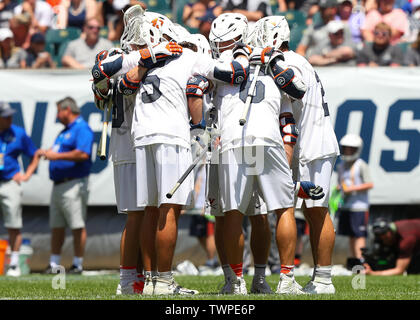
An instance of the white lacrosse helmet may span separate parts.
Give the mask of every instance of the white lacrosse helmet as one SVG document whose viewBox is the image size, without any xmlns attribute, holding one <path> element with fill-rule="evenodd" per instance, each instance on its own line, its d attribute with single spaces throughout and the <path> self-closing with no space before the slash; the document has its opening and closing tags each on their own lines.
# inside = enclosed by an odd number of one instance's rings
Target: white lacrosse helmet
<svg viewBox="0 0 420 320">
<path fill-rule="evenodd" d="M 186 39 L 186 41 L 190 42 L 196 45 L 197 47 L 197 51 L 200 53 L 208 55 L 211 57 L 212 53 L 210 45 L 208 41 L 204 35 L 200 34 L 191 34 L 189 38 Z"/>
<path fill-rule="evenodd" d="M 284 16 L 269 16 L 261 19 L 257 22 L 256 27 L 255 42 L 257 46 L 262 47 L 271 46 L 278 50 L 283 43 L 284 42 L 290 42 L 290 31 L 288 23 Z"/>
<path fill-rule="evenodd" d="M 121 48 L 126 51 L 132 51 L 131 45 L 137 45 L 141 46 L 146 45 L 150 48 L 150 47 L 159 43 L 162 36 L 162 31 L 158 28 L 154 28 L 152 23 L 145 18 L 145 13 L 143 9 L 138 4 L 129 8 L 124 14 L 124 31 L 120 39 Z"/>
<path fill-rule="evenodd" d="M 355 134 L 347 134 L 341 139 L 339 143 L 341 147 L 351 147 L 356 148 L 356 151 L 351 155 L 341 155 L 341 159 L 344 161 L 349 162 L 354 161 L 359 158 L 362 151 L 363 143 L 363 141 L 360 136 L 359 136 Z"/>
<path fill-rule="evenodd" d="M 176 33 L 178 37 L 179 42 L 181 42 L 187 39 L 191 36 L 191 33 L 184 27 L 179 24 L 175 23 L 174 22 L 173 26 Z"/>
<path fill-rule="evenodd" d="M 159 29 L 162 34 L 162 36 L 165 35 L 171 39 L 169 40 L 173 40 L 177 42 L 179 41 L 178 36 L 175 30 L 173 22 L 167 17 L 164 15 L 159 13 L 147 11 L 145 13 L 146 20 L 147 20 L 151 23 L 154 28 Z M 168 39 L 163 38 L 160 40 L 164 41 L 168 41 Z"/>
<path fill-rule="evenodd" d="M 238 13 L 224 13 L 220 15 L 212 22 L 209 36 L 210 44 L 214 58 L 219 58 L 221 53 L 227 49 L 231 49 L 235 44 L 246 41 L 248 37 L 248 22 L 247 18 L 243 15 Z M 234 40 L 234 44 L 222 47 L 220 45 L 221 42 L 229 41 L 230 40 Z"/>
</svg>

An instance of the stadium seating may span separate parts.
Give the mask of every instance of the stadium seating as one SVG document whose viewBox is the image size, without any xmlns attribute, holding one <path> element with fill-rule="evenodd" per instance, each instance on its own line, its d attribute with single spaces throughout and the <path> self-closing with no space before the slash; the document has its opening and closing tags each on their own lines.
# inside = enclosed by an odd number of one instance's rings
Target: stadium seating
<svg viewBox="0 0 420 320">
<path fill-rule="evenodd" d="M 147 10 L 164 14 L 170 17 L 171 13 L 170 1 L 168 0 L 142 0 L 147 6 Z"/>
<path fill-rule="evenodd" d="M 72 40 L 79 38 L 81 31 L 80 29 L 72 27 L 67 28 L 59 30 L 53 29 L 49 29 L 46 33 L 46 49 L 51 55 L 53 59 L 57 64 L 58 67 L 61 67 L 61 58 L 64 51 L 63 47 L 67 46 L 67 43 Z M 61 57 L 60 55 L 61 52 Z"/>
</svg>

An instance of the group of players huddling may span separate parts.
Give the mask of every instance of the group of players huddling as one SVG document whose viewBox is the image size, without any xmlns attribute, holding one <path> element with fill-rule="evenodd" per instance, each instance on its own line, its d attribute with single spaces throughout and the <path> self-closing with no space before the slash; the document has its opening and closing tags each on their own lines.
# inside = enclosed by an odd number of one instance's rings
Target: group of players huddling
<svg viewBox="0 0 420 320">
<path fill-rule="evenodd" d="M 181 209 L 190 205 L 194 184 L 193 174 L 189 174 L 177 185 L 178 179 L 189 169 L 198 153 L 207 155 L 207 209 L 216 219 L 215 233 L 216 245 L 226 282 L 219 293 L 244 295 L 248 292 L 242 269 L 244 238 L 242 231 L 243 214 L 249 216 L 252 225 L 251 242 L 255 271 L 250 293 L 274 294 L 265 279 L 265 273 L 271 238 L 267 214 L 277 214 L 276 240 L 282 265 L 276 294 L 336 293 L 331 278 L 331 258 L 335 237 L 333 225 L 328 213 L 328 202 L 330 178 L 339 149 L 330 119 L 322 85 L 314 69 L 304 58 L 288 49 L 290 33 L 286 19 L 282 16 L 271 16 L 260 19 L 251 29 L 245 16 L 235 13 L 224 13 L 213 21 L 208 42 L 202 35 L 190 33 L 161 14 L 145 11 L 139 6 L 132 6 L 124 14 L 125 29 L 121 39 L 121 48 L 98 53 L 92 72 L 96 106 L 102 110 L 110 103 L 114 107 L 109 153 L 114 165 L 114 179 L 118 211 L 128 215 L 121 241 L 120 282 L 117 290 L 119 294 L 168 295 L 193 295 L 199 292 L 176 284 L 171 270 L 177 237 L 177 224 Z M 303 288 L 294 279 L 294 257 L 296 241 L 295 207 L 302 208 L 310 227 L 310 239 L 315 267 L 312 279 Z M 192 153 L 192 144 L 205 152 Z M 244 113 L 247 121 L 243 126 L 238 123 Z M 167 194 L 175 186 L 176 190 L 169 198 Z M 247 97 L 252 101 L 247 110 Z"/>
</svg>

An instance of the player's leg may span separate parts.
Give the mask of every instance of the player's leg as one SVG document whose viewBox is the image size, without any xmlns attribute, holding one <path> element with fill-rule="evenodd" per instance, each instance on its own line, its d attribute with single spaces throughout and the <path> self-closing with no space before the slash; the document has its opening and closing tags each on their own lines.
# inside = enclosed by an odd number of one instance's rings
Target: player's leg
<svg viewBox="0 0 420 320">
<path fill-rule="evenodd" d="M 262 173 L 258 175 L 258 181 L 259 189 L 267 206 L 267 211 L 274 211 L 277 217 L 276 234 L 276 241 L 279 253 L 281 264 L 280 277 L 276 292 L 282 294 L 301 294 L 301 286 L 295 281 L 294 274 L 294 258 L 296 242 L 296 225 L 293 206 L 294 202 L 294 186 L 289 164 L 287 159 L 285 150 L 280 147 L 264 147 L 264 165 Z"/>
<path fill-rule="evenodd" d="M 325 159 L 312 161 L 306 164 L 299 164 L 299 180 L 306 180 L 322 187 L 325 194 L 324 198 L 317 200 L 301 200 L 301 205 L 296 208 L 302 207 L 305 218 L 309 226 L 309 234 L 314 264 L 314 273 L 311 281 L 305 286 L 304 291 L 308 293 L 335 293 L 335 289 L 331 279 L 332 260 L 332 256 L 335 240 L 335 233 L 334 226 L 328 211 L 328 205 L 330 186 L 330 181 L 335 161 L 335 157 Z"/>
<path fill-rule="evenodd" d="M 269 294 L 273 293 L 265 278 L 266 274 L 265 274 L 268 258 L 270 252 L 271 236 L 271 231 L 267 213 L 249 216 L 251 226 L 251 234 L 250 245 L 253 256 L 255 270 L 251 288 L 251 293 Z"/>
<path fill-rule="evenodd" d="M 74 250 L 74 255 L 72 267 L 70 270 L 74 270 L 70 273 L 81 273 L 81 272 L 83 268 L 83 259 L 84 255 L 87 236 L 86 228 L 82 228 L 72 229 L 73 242 Z"/>
<path fill-rule="evenodd" d="M 175 250 L 178 232 L 178 220 L 182 206 L 191 204 L 192 195 L 194 188 L 193 176 L 189 174 L 170 200 L 165 195 L 171 190 L 178 180 L 188 168 L 192 162 L 191 150 L 176 145 L 156 144 L 153 149 L 158 196 L 159 217 L 156 238 L 157 260 L 158 271 L 159 275 L 156 280 L 154 294 L 182 294 L 189 295 L 198 293 L 198 291 L 184 288 L 178 285 L 173 277 L 172 268 L 173 258 Z"/>
<path fill-rule="evenodd" d="M 22 241 L 21 229 L 12 228 L 8 228 L 9 244 L 11 250 L 9 267 L 8 268 L 6 275 L 11 276 L 16 276 L 16 277 L 21 275 L 21 272 L 19 266 L 19 252 Z"/>
<path fill-rule="evenodd" d="M 138 275 L 143 276 L 143 267 L 140 249 L 140 231 L 144 214 L 144 211 L 127 211 L 127 218 L 125 227 L 121 237 L 120 250 L 120 278 L 121 294 L 131 294 L 142 293 L 144 281 L 139 281 Z M 139 260 L 140 262 L 141 266 L 140 273 L 138 270 Z"/>
</svg>

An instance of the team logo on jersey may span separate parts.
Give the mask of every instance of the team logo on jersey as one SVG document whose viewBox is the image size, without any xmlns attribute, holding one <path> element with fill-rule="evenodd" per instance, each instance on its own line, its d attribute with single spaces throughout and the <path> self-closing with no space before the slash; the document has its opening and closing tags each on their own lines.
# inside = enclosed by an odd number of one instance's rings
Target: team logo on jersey
<svg viewBox="0 0 420 320">
<path fill-rule="evenodd" d="M 278 77 L 276 80 L 277 84 L 281 86 L 282 86 L 284 85 L 286 81 L 284 77 Z"/>
</svg>

